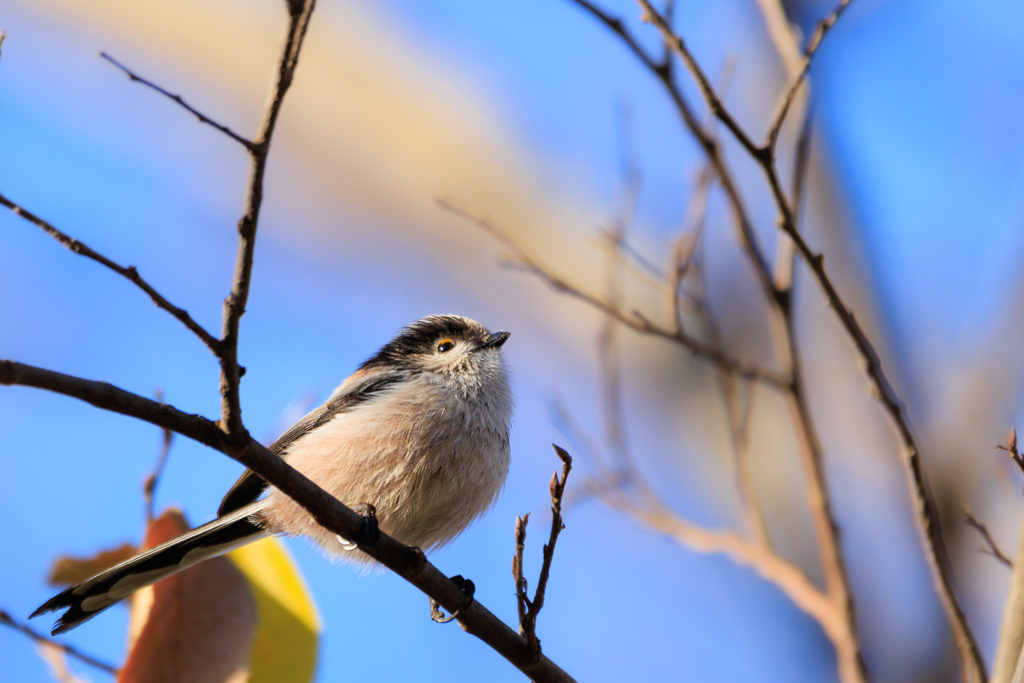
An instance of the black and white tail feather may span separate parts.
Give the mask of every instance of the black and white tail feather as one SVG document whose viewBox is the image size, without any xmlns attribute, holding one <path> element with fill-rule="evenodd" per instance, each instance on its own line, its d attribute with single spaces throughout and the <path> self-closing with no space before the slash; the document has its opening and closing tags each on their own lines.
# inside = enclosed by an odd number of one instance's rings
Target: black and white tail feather
<svg viewBox="0 0 1024 683">
<path fill-rule="evenodd" d="M 261 500 L 224 515 L 159 546 L 140 554 L 58 594 L 38 608 L 31 617 L 62 609 L 67 609 L 54 626 L 51 634 L 56 635 L 74 628 L 135 592 L 203 561 L 218 556 L 270 534 L 255 522 L 253 516 L 259 511 Z"/>
</svg>

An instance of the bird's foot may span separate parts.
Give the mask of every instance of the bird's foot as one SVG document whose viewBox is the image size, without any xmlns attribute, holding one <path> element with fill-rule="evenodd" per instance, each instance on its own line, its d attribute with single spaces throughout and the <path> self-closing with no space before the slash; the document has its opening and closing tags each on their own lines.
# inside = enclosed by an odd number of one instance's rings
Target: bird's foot
<svg viewBox="0 0 1024 683">
<path fill-rule="evenodd" d="M 475 586 L 472 580 L 464 578 L 460 574 L 449 578 L 451 581 L 457 585 L 466 598 L 464 606 L 447 616 L 443 613 L 438 602 L 430 597 L 431 613 L 431 619 L 438 623 L 447 623 L 457 618 L 463 612 L 470 608 L 473 603 L 475 591 Z"/>
<path fill-rule="evenodd" d="M 376 515 L 376 510 L 375 506 L 369 503 L 363 503 L 353 506 L 353 510 L 362 516 L 363 520 L 363 525 L 358 538 L 351 540 L 344 539 L 340 535 L 336 537 L 343 550 L 348 551 L 354 550 L 361 546 L 366 547 L 376 544 L 380 537 L 380 531 Z"/>
</svg>

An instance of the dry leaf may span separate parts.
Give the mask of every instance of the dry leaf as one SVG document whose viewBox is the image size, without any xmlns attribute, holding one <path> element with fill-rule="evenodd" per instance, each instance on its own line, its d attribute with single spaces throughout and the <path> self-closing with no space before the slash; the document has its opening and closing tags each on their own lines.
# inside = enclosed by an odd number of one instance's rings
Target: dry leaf
<svg viewBox="0 0 1024 683">
<path fill-rule="evenodd" d="M 61 556 L 55 561 L 46 580 L 51 585 L 74 585 L 94 576 L 136 555 L 139 551 L 134 545 L 126 543 L 116 548 L 102 551 L 91 557 L 85 558 Z"/>
<path fill-rule="evenodd" d="M 256 601 L 245 577 L 228 559 L 222 557 L 208 560 L 145 589 L 132 604 L 134 630 L 137 634 L 127 660 L 117 680 L 121 683 L 219 683 L 247 680 L 249 659 L 257 623 Z M 169 509 L 151 523 L 147 531 L 145 547 L 149 549 L 190 529 L 182 513 L 175 509 Z M 152 601 L 145 607 L 147 591 Z"/>
</svg>

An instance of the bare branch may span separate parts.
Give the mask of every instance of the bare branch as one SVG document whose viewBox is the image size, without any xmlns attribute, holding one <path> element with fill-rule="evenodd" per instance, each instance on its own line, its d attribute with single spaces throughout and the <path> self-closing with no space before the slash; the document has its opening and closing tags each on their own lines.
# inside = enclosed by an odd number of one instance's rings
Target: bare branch
<svg viewBox="0 0 1024 683">
<path fill-rule="evenodd" d="M 837 650 L 841 678 L 845 681 L 864 681 L 867 675 L 857 636 L 852 594 L 831 503 L 820 444 L 813 426 L 802 383 L 799 358 L 793 333 L 792 300 L 789 289 L 778 288 L 747 216 L 735 182 L 725 164 L 713 135 L 695 120 L 674 82 L 656 69 L 652 69 L 659 78 L 681 113 L 684 123 L 704 149 L 731 206 L 742 246 L 770 305 L 769 320 L 790 380 L 784 391 L 795 422 L 808 484 L 808 496 L 830 598 L 839 606 L 843 627 L 828 632 Z M 712 113 L 725 124 L 766 173 L 785 224 L 794 225 L 793 214 L 783 193 L 774 166 L 773 149 L 757 147 L 734 120 L 680 37 L 674 34 L 667 22 L 653 8 L 649 0 L 638 0 L 644 11 L 644 19 L 653 23 L 659 29 L 665 42 L 682 58 L 694 77 Z M 609 24 L 607 15 L 583 5 L 613 29 L 650 69 L 650 59 L 640 51 L 621 23 Z"/>
<path fill-rule="evenodd" d="M 549 488 L 552 502 L 552 524 L 548 543 L 544 545 L 542 566 L 533 600 L 527 598 L 527 583 L 523 573 L 523 555 L 529 514 L 517 519 L 516 528 L 516 554 L 513 561 L 513 573 L 516 583 L 516 591 L 520 622 L 520 633 L 526 640 L 536 657 L 541 657 L 540 641 L 536 634 L 536 623 L 538 615 L 544 604 L 547 585 L 557 540 L 564 526 L 561 514 L 563 497 L 568 475 L 572 467 L 572 457 L 563 449 L 553 444 L 555 450 L 563 465 L 561 479 L 556 471 L 553 475 Z"/>
<path fill-rule="evenodd" d="M 779 134 L 789 110 L 809 70 L 813 58 L 829 31 L 853 0 L 841 0 L 831 14 L 819 22 L 805 50 L 802 64 L 799 72 L 783 95 L 781 100 L 772 119 L 772 123 L 766 136 L 765 149 L 773 150 L 776 146 Z"/>
<path fill-rule="evenodd" d="M 515 535 L 516 550 L 513 560 L 512 569 L 516 591 L 518 615 L 521 636 L 522 634 L 522 625 L 525 620 L 530 604 L 527 581 L 524 575 L 523 562 L 525 549 L 526 531 L 530 515 L 527 513 L 521 517 L 516 516 Z"/>
<path fill-rule="evenodd" d="M 778 205 L 783 212 L 782 228 L 793 240 L 803 261 L 807 264 L 859 355 L 874 396 L 880 401 L 894 428 L 898 440 L 918 530 L 935 587 L 951 627 L 961 655 L 964 680 L 981 682 L 986 680 L 984 660 L 955 595 L 949 571 L 947 556 L 938 515 L 927 487 L 918 445 L 904 413 L 902 405 L 883 370 L 877 352 L 851 311 L 846 305 L 825 270 L 823 255 L 814 253 L 792 223 L 792 214 L 785 211 L 783 202 Z"/>
<path fill-rule="evenodd" d="M 292 82 L 311 15 L 315 6 L 315 0 L 288 0 L 290 18 L 286 41 L 279 60 L 276 79 L 271 97 L 263 116 L 258 135 L 249 149 L 251 160 L 244 213 L 237 225 L 239 237 L 234 277 L 231 292 L 224 302 L 221 360 L 222 429 L 241 444 L 248 438 L 242 421 L 239 386 L 242 371 L 238 363 L 238 337 L 240 320 L 245 311 L 249 293 L 257 227 L 262 203 L 264 175 L 271 141 L 285 96 Z"/>
<path fill-rule="evenodd" d="M 799 230 L 803 204 L 804 193 L 809 163 L 813 125 L 812 108 L 808 105 L 804 112 L 794 156 L 794 164 L 791 185 L 793 219 L 795 227 Z M 775 286 L 781 292 L 789 292 L 793 287 L 796 257 L 795 246 L 790 238 L 783 232 L 779 232 L 778 239 L 774 275 Z"/>
<path fill-rule="evenodd" d="M 101 52 L 99 56 L 107 61 L 125 73 L 131 82 L 138 82 L 154 90 L 175 102 L 192 114 L 202 123 L 208 124 L 244 146 L 248 150 L 253 151 L 255 144 L 251 141 L 205 115 L 184 101 L 181 95 L 171 93 L 160 86 L 138 75 L 105 52 Z"/>
<path fill-rule="evenodd" d="M 302 506 L 321 526 L 345 539 L 359 539 L 364 529 L 364 518 L 340 502 L 252 438 L 241 444 L 223 432 L 218 423 L 201 416 L 189 414 L 106 383 L 88 380 L 3 359 L 0 363 L 0 385 L 15 385 L 35 387 L 79 399 L 105 410 L 136 418 L 173 431 L 219 451 L 241 463 Z M 450 612 L 461 610 L 458 619 L 464 630 L 482 640 L 533 680 L 569 683 L 574 679 L 543 655 L 535 657 L 526 640 L 501 621 L 475 599 L 467 608 L 464 590 L 433 566 L 418 548 L 407 547 L 382 532 L 378 541 L 371 545 L 360 546 L 361 550 L 418 588 Z"/>
<path fill-rule="evenodd" d="M 190 330 L 212 351 L 217 355 L 221 343 L 200 325 L 184 310 L 173 305 L 142 278 L 134 266 L 123 267 L 93 250 L 78 240 L 70 237 L 46 221 L 0 194 L 0 205 L 7 207 L 15 214 L 40 228 L 74 253 L 96 261 L 129 280 L 145 292 L 158 307 L 168 312 L 182 323 Z"/>
<path fill-rule="evenodd" d="M 974 517 L 970 509 L 966 506 L 962 506 L 960 510 L 961 517 L 966 524 L 978 532 L 988 547 L 982 551 L 992 556 L 1002 564 L 1009 568 L 1013 568 L 1013 561 L 1002 552 L 998 546 L 985 525 Z"/>
<path fill-rule="evenodd" d="M 143 492 L 147 524 L 153 521 L 154 517 L 153 501 L 155 492 L 161 478 L 173 440 L 174 432 L 165 427 L 162 431 L 162 443 L 155 468 L 147 477 L 143 486 Z M 157 391 L 156 398 L 158 402 L 163 403 L 163 391 Z"/>
<path fill-rule="evenodd" d="M 83 652 L 72 646 L 63 643 L 37 632 L 27 625 L 17 621 L 6 611 L 0 609 L 0 624 L 6 625 L 12 629 L 21 633 L 36 642 L 52 647 L 81 662 L 116 677 L 121 672 L 118 668 Z"/>
<path fill-rule="evenodd" d="M 642 9 L 641 19 L 654 25 L 662 35 L 665 44 L 681 58 L 693 76 L 712 113 L 729 129 L 740 143 L 752 156 L 757 157 L 763 154 L 763 150 L 756 145 L 734 118 L 718 96 L 713 86 L 679 35 L 674 32 L 666 18 L 658 12 L 648 0 L 637 0 Z"/>
<path fill-rule="evenodd" d="M 660 337 L 677 342 L 697 355 L 729 368 L 745 379 L 761 382 L 784 391 L 788 385 L 788 378 L 734 359 L 681 331 L 673 331 L 655 324 L 635 310 L 629 316 L 600 298 L 583 291 L 553 273 L 528 251 L 509 236 L 507 232 L 485 217 L 448 200 L 439 199 L 437 203 L 443 209 L 480 227 L 495 237 L 513 251 L 517 262 L 530 272 L 541 278 L 555 291 L 575 297 L 638 332 Z"/>
<path fill-rule="evenodd" d="M 902 407 L 883 372 L 874 348 L 826 274 L 822 256 L 813 252 L 797 230 L 793 210 L 782 189 L 774 161 L 774 145 L 758 149 L 729 122 L 732 118 L 719 116 L 763 169 L 780 213 L 780 227 L 794 242 L 798 252 L 811 270 L 861 357 L 874 392 L 880 399 L 897 432 L 918 528 L 936 589 L 960 650 L 965 680 L 984 681 L 986 677 L 983 659 L 953 591 L 946 560 L 946 554 L 938 519 L 926 487 L 917 444 L 904 415 Z M 646 0 L 638 0 L 646 12 L 646 17 L 655 24 L 677 52 L 685 52 L 685 44 L 676 36 Z M 712 110 L 718 115 L 724 108 L 695 62 L 684 57 Z M 821 25 L 808 50 L 811 55 L 850 0 L 843 0 L 841 7 Z M 814 479 L 820 482 L 820 491 L 811 497 L 828 506 L 824 475 L 819 463 Z M 803 422 L 810 417 L 804 399 L 794 393 L 793 406 Z M 766 290 L 774 293 L 772 299 L 788 309 L 790 299 L 787 294 L 777 291 L 772 281 Z M 832 541 L 835 570 L 845 571 L 837 543 Z M 826 536 L 825 519 L 818 521 L 819 541 Z M 827 535 L 835 538 L 835 518 L 827 520 L 832 529 Z M 794 387 L 800 388 L 798 368 L 794 368 Z M 849 597 L 848 580 L 843 576 L 844 589 Z M 812 464 L 820 461 L 820 454 L 807 461 Z M 816 437 L 807 442 L 815 450 Z M 791 327 L 791 317 L 786 315 L 786 326 Z M 848 615 L 853 629 L 852 606 Z M 786 334 L 792 338 L 791 328 Z"/>
<path fill-rule="evenodd" d="M 1024 472 L 1024 459 L 1018 451 L 1017 446 L 1017 437 L 1015 428 L 1011 427 L 1008 441 L 1006 446 L 1000 445 L 996 446 L 996 449 L 1005 451 L 1017 466 Z"/>
</svg>

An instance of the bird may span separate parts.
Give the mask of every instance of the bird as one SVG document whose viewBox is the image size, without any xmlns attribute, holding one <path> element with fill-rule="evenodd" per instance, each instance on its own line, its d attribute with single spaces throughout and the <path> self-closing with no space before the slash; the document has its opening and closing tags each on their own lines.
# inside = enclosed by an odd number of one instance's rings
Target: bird
<svg viewBox="0 0 1024 683">
<path fill-rule="evenodd" d="M 500 350 L 511 334 L 505 331 L 492 332 L 476 321 L 456 315 L 429 315 L 407 326 L 347 378 L 324 403 L 302 418 L 271 445 L 270 450 L 346 505 L 372 513 L 380 530 L 401 542 L 428 552 L 450 542 L 494 505 L 504 485 L 510 464 L 510 434 L 513 406 L 509 374 Z M 319 526 L 302 507 L 247 468 L 223 498 L 216 519 L 68 588 L 41 605 L 31 617 L 65 609 L 51 631 L 54 636 L 75 628 L 136 591 L 211 558 L 271 535 L 307 536 L 330 556 L 369 566 L 374 561 L 353 543 Z"/>
</svg>

